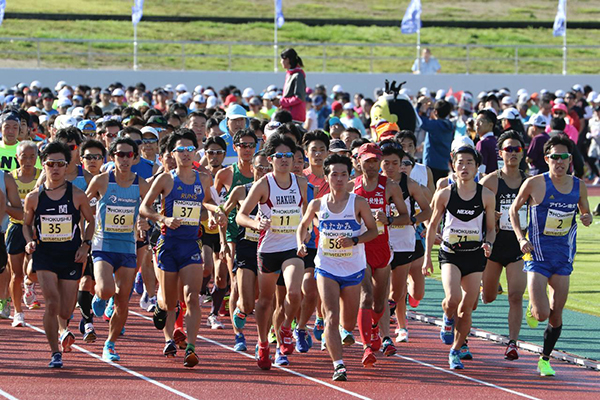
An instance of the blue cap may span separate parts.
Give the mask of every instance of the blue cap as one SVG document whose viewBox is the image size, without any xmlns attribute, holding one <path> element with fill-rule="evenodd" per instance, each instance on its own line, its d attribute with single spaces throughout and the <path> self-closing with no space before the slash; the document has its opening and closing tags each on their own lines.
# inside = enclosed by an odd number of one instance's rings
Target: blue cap
<svg viewBox="0 0 600 400">
<path fill-rule="evenodd" d="M 322 104 L 323 102 L 323 97 L 321 96 L 316 96 L 312 101 L 312 103 L 316 106 L 318 106 Z"/>
<path fill-rule="evenodd" d="M 77 123 L 77 128 L 82 131 L 96 131 L 97 127 L 93 120 L 86 119 Z"/>
<path fill-rule="evenodd" d="M 332 126 L 338 124 L 342 124 L 340 119 L 337 117 L 333 117 L 329 119 L 329 125 Z"/>
</svg>

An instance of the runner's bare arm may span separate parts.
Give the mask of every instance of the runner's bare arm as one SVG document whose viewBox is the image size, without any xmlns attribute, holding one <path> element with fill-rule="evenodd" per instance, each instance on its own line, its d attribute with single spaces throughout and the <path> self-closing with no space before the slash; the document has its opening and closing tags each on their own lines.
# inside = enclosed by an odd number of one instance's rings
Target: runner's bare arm
<svg viewBox="0 0 600 400">
<path fill-rule="evenodd" d="M 212 198 L 211 188 L 212 182 L 212 176 L 204 174 L 200 174 L 200 179 L 203 186 L 204 196 L 203 204 L 210 213 L 211 211 L 214 215 L 218 225 L 225 225 L 227 222 L 227 217 L 220 206 L 217 206 L 215 202 Z"/>
<path fill-rule="evenodd" d="M 23 208 L 21 204 L 21 200 L 19 196 L 18 189 L 16 182 L 13 176 L 8 173 L 4 173 L 5 180 L 6 194 L 3 202 L 6 206 L 5 212 L 10 216 L 18 220 L 23 220 Z"/>
<path fill-rule="evenodd" d="M 496 236 L 496 227 L 495 204 L 495 194 L 490 190 L 484 187 L 482 195 L 485 212 L 486 226 L 486 240 L 483 246 L 484 251 L 486 257 L 490 257 L 492 249 Z"/>
<path fill-rule="evenodd" d="M 175 229 L 180 226 L 181 222 L 179 218 L 170 217 L 168 218 L 160 214 L 153 208 L 153 204 L 159 195 L 163 195 L 163 198 L 169 194 L 173 187 L 173 179 L 170 174 L 163 174 L 155 179 L 143 200 L 140 207 L 140 215 L 155 222 L 159 222 L 167 225 L 170 229 Z"/>
<path fill-rule="evenodd" d="M 297 179 L 301 194 L 303 200 L 302 205 L 302 210 L 303 214 L 306 211 L 308 203 L 306 200 L 307 198 L 307 191 L 308 183 L 307 179 L 303 176 L 297 176 Z"/>
<path fill-rule="evenodd" d="M 239 211 L 236 216 L 236 222 L 241 226 L 261 231 L 261 230 L 270 228 L 270 220 L 265 218 L 260 218 L 256 220 L 249 216 L 254 208 L 260 203 L 268 201 L 269 189 L 266 177 L 263 177 L 253 185 L 241 206 Z"/>
<path fill-rule="evenodd" d="M 87 188 L 86 193 L 87 197 L 90 202 L 94 199 L 100 199 L 106 192 L 108 185 L 108 173 L 102 173 L 92 179 Z"/>
<path fill-rule="evenodd" d="M 587 188 L 585 182 L 582 180 L 580 180 L 580 198 L 578 204 L 579 209 L 580 213 L 580 220 L 584 226 L 588 226 L 593 222 L 593 217 L 590 211 L 588 199 Z"/>
<path fill-rule="evenodd" d="M 436 238 L 437 230 L 445 211 L 450 195 L 450 190 L 446 188 L 437 191 L 434 196 L 433 201 L 432 214 L 426 236 L 426 242 L 424 260 L 422 270 L 424 275 L 429 276 L 433 271 L 433 265 L 431 257 L 432 249 Z"/>
<path fill-rule="evenodd" d="M 392 224 L 397 225 L 410 225 L 410 216 L 403 198 L 402 191 L 398 183 L 388 180 L 386 186 L 386 192 L 387 198 L 391 198 L 392 202 L 396 205 L 396 208 L 399 214 L 398 216 L 393 218 Z"/>
<path fill-rule="evenodd" d="M 222 209 L 226 215 L 227 215 L 236 208 L 241 205 L 241 204 L 246 197 L 246 190 L 244 186 L 238 186 L 233 189 L 229 197 L 223 205 Z"/>
<path fill-rule="evenodd" d="M 305 243 L 310 239 L 310 231 L 311 223 L 316 216 L 318 211 L 320 208 L 320 199 L 313 199 L 308 205 L 296 232 L 297 246 L 297 254 L 302 257 L 308 255 Z"/>
<path fill-rule="evenodd" d="M 218 194 L 222 192 L 221 191 L 224 187 L 228 191 L 232 183 L 233 177 L 233 171 L 231 165 L 229 167 L 219 170 L 215 176 L 214 186 Z"/>
<path fill-rule="evenodd" d="M 355 208 L 358 221 L 363 221 L 366 228 L 365 232 L 358 236 L 358 243 L 365 243 L 375 239 L 378 235 L 378 231 L 376 221 L 372 214 L 371 209 L 367 201 L 363 197 L 357 196 L 355 198 Z M 350 247 L 354 245 L 352 238 L 338 238 L 338 242 L 341 247 Z"/>
<path fill-rule="evenodd" d="M 23 234 L 26 244 L 26 251 L 29 255 L 34 252 L 36 247 L 36 243 L 33 239 L 33 226 L 35 214 L 35 210 L 38 206 L 39 190 L 34 190 L 27 195 L 25 199 L 24 209 L 23 226 Z"/>
<path fill-rule="evenodd" d="M 513 202 L 510 208 L 509 213 L 511 224 L 518 240 L 525 242 L 525 240 L 522 240 L 525 236 L 524 232 L 521 229 L 521 223 L 518 212 L 521 207 L 530 199 L 532 190 L 534 185 L 534 178 L 530 178 L 525 181 L 521 187 L 517 196 Z M 533 248 L 529 248 L 528 252 Z"/>
<path fill-rule="evenodd" d="M 74 261 L 78 263 L 82 263 L 86 262 L 90 247 L 85 241 L 90 241 L 93 237 L 95 229 L 95 221 L 94 214 L 90 205 L 87 195 L 81 190 L 79 188 L 73 187 L 73 197 L 75 206 L 79 209 L 81 215 L 87 222 L 83 236 L 83 241 L 76 253 Z"/>
<path fill-rule="evenodd" d="M 416 221 L 415 225 L 417 225 L 428 220 L 431 216 L 432 212 L 429 202 L 424 192 L 427 188 L 420 185 L 415 181 L 409 178 L 408 182 L 408 186 L 410 195 L 416 202 L 420 206 L 421 211 L 416 217 Z"/>
</svg>

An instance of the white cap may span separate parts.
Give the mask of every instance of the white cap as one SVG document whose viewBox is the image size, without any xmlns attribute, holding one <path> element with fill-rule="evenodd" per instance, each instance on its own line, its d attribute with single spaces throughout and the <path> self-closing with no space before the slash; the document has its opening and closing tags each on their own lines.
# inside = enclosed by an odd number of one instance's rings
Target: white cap
<svg viewBox="0 0 600 400">
<path fill-rule="evenodd" d="M 32 89 L 34 88 L 41 89 L 41 82 L 37 80 L 35 80 L 30 83 L 29 87 Z"/>
<path fill-rule="evenodd" d="M 146 133 L 150 133 L 154 135 L 157 138 L 159 138 L 159 135 L 155 128 L 150 126 L 146 126 L 141 129 L 141 131 L 142 135 Z"/>
<path fill-rule="evenodd" d="M 514 103 L 511 97 L 510 96 L 506 96 L 502 98 L 501 103 L 503 105 L 513 105 Z"/>
<path fill-rule="evenodd" d="M 71 112 L 71 116 L 76 119 L 83 119 L 85 111 L 84 111 L 83 107 L 75 107 Z"/>
<path fill-rule="evenodd" d="M 550 92 L 546 89 L 541 89 L 539 92 L 540 96 L 544 96 L 542 95 L 546 94 Z"/>
<path fill-rule="evenodd" d="M 593 91 L 589 93 L 587 98 L 587 102 L 595 102 L 595 100 L 598 96 L 598 92 L 594 91 Z"/>
<path fill-rule="evenodd" d="M 353 102 L 348 102 L 343 105 L 343 110 L 352 110 L 354 109 L 352 103 Z"/>
<path fill-rule="evenodd" d="M 442 89 L 439 89 L 436 93 L 435 99 L 438 100 L 439 100 L 443 99 L 446 95 L 446 91 Z"/>
<path fill-rule="evenodd" d="M 518 101 L 519 104 L 523 104 L 530 100 L 531 97 L 530 97 L 528 93 L 524 93 L 520 95 Z"/>
<path fill-rule="evenodd" d="M 56 84 L 55 89 L 56 92 L 60 91 L 63 87 L 67 85 L 67 82 L 61 80 Z"/>
<path fill-rule="evenodd" d="M 457 106 L 458 102 L 455 96 L 450 95 L 445 98 L 446 101 L 450 103 L 454 106 Z"/>
<path fill-rule="evenodd" d="M 198 95 L 194 96 L 193 101 L 199 103 L 206 103 L 206 101 L 207 101 L 205 96 L 201 94 L 196 94 Z"/>
<path fill-rule="evenodd" d="M 499 115 L 498 119 L 502 119 L 515 120 L 520 118 L 520 116 L 519 111 L 515 108 L 510 107 L 504 110 L 500 116 Z"/>
<path fill-rule="evenodd" d="M 600 103 L 600 93 L 593 101 L 593 103 Z"/>
<path fill-rule="evenodd" d="M 454 139 L 451 145 L 451 152 L 453 152 L 457 150 L 462 147 L 469 147 L 473 149 L 475 149 L 475 145 L 472 139 L 469 137 L 465 135 L 466 136 L 460 136 Z"/>
<path fill-rule="evenodd" d="M 583 93 L 584 93 L 584 89 L 580 84 L 576 84 L 572 86 L 572 90 L 577 91 Z"/>
<path fill-rule="evenodd" d="M 208 97 L 212 96 L 216 96 L 213 90 L 209 89 L 205 90 L 204 90 L 202 94 L 208 98 Z"/>
<path fill-rule="evenodd" d="M 432 95 L 427 87 L 423 87 L 419 90 L 419 94 L 429 97 Z"/>
<path fill-rule="evenodd" d="M 487 92 L 483 91 L 481 91 L 478 95 L 478 97 L 477 95 L 478 100 L 482 100 L 483 98 L 487 96 Z"/>
<path fill-rule="evenodd" d="M 38 107 L 32 106 L 27 109 L 28 114 L 29 113 L 40 113 L 42 112 Z"/>
<path fill-rule="evenodd" d="M 173 92 L 173 88 L 171 84 L 166 84 L 168 85 L 165 85 L 163 89 L 168 92 Z"/>
<path fill-rule="evenodd" d="M 411 92 L 410 89 L 406 88 L 402 88 L 399 92 L 400 96 L 401 95 L 411 96 Z"/>
<path fill-rule="evenodd" d="M 333 93 L 344 93 L 344 91 L 341 85 L 337 84 L 339 85 L 335 85 L 332 90 Z"/>
<path fill-rule="evenodd" d="M 266 92 L 263 96 L 263 99 L 273 100 L 274 99 L 278 96 L 277 95 L 275 91 L 268 91 L 270 92 Z"/>
<path fill-rule="evenodd" d="M 186 92 L 188 91 L 186 85 L 182 83 L 181 83 L 177 85 L 175 91 L 178 92 Z"/>
<path fill-rule="evenodd" d="M 120 97 L 125 95 L 124 91 L 120 88 L 117 88 L 112 91 L 111 96 L 116 97 Z"/>
<path fill-rule="evenodd" d="M 197 85 L 194 89 L 194 93 L 197 94 L 202 94 L 204 91 L 204 87 L 201 85 Z"/>
<path fill-rule="evenodd" d="M 265 126 L 264 130 L 264 134 L 266 138 L 267 138 L 277 131 L 278 128 L 282 125 L 280 122 L 276 121 L 271 121 Z"/>
<path fill-rule="evenodd" d="M 498 94 L 505 95 L 510 95 L 510 91 L 506 89 L 500 89 L 498 92 Z"/>
<path fill-rule="evenodd" d="M 207 102 L 206 107 L 209 108 L 216 108 L 218 104 L 218 100 L 216 96 L 210 96 L 207 98 Z"/>
<path fill-rule="evenodd" d="M 269 85 L 266 90 L 266 92 L 276 91 L 277 90 L 277 86 L 275 85 Z"/>
<path fill-rule="evenodd" d="M 250 87 L 246 87 L 248 88 L 245 88 L 242 94 L 242 97 L 245 98 L 250 98 L 256 95 L 255 94 L 254 90 Z"/>
<path fill-rule="evenodd" d="M 5 99 L 5 95 L 1 93 L 0 94 L 0 105 L 4 104 Z"/>
<path fill-rule="evenodd" d="M 61 97 L 63 98 L 59 98 L 57 102 L 57 107 L 70 107 L 72 104 L 71 100 L 65 97 Z"/>
<path fill-rule="evenodd" d="M 74 118 L 70 116 L 64 115 L 59 115 L 55 120 L 54 125 L 55 129 L 63 129 L 72 126 L 76 126 L 78 121 Z"/>
<path fill-rule="evenodd" d="M 520 95 L 526 94 L 528 93 L 526 89 L 522 88 L 517 91 L 517 96 L 522 96 Z"/>
<path fill-rule="evenodd" d="M 38 117 L 39 119 L 39 123 L 42 124 L 47 121 L 48 121 L 49 117 L 47 114 L 42 114 Z"/>
<path fill-rule="evenodd" d="M 558 90 L 554 93 L 556 97 L 560 98 L 564 98 L 565 96 L 565 92 L 566 91 L 558 89 L 560 90 Z"/>
<path fill-rule="evenodd" d="M 58 92 L 58 96 L 61 97 L 67 97 L 72 95 L 72 93 L 68 88 L 64 87 Z"/>
<path fill-rule="evenodd" d="M 183 92 L 177 96 L 177 102 L 180 103 L 184 104 L 191 100 L 192 99 L 192 95 L 188 92 Z"/>
</svg>

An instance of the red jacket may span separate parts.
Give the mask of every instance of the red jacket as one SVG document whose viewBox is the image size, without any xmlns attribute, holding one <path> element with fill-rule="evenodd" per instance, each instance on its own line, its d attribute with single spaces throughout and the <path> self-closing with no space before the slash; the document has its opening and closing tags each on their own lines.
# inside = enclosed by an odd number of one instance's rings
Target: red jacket
<svg viewBox="0 0 600 400">
<path fill-rule="evenodd" d="M 305 72 L 300 68 L 296 68 L 287 71 L 283 91 L 283 96 L 280 100 L 281 108 L 289 111 L 292 115 L 292 120 L 297 121 L 304 122 L 306 118 L 306 106 L 305 102 L 306 92 Z"/>
</svg>

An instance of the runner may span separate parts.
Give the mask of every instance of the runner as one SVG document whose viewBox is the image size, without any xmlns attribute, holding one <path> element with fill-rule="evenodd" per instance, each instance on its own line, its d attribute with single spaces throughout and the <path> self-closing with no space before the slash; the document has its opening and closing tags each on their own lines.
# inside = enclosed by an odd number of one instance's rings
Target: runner
<svg viewBox="0 0 600 400">
<path fill-rule="evenodd" d="M 29 193 L 25 200 L 25 211 L 23 235 L 27 243 L 26 250 L 28 254 L 33 254 L 33 268 L 41 287 L 45 302 L 44 328 L 52 353 L 50 368 L 62 368 L 62 354 L 59 350 L 58 343 L 59 318 L 65 321 L 71 317 L 76 301 L 78 282 L 81 277 L 84 263 L 90 248 L 95 225 L 94 216 L 85 193 L 66 180 L 66 168 L 71 160 L 72 151 L 65 144 L 58 142 L 50 142 L 41 153 L 41 159 L 47 179 L 39 188 Z M 75 339 L 72 333 L 65 329 L 61 331 L 60 341 L 63 352 L 70 352 Z M 81 216 L 88 222 L 82 239 L 79 224 Z"/>
<path fill-rule="evenodd" d="M 89 199 L 97 199 L 96 212 L 97 227 L 92 244 L 92 254 L 96 286 L 92 307 L 96 315 L 104 314 L 107 301 L 112 298 L 114 302 L 114 311 L 110 317 L 109 334 L 103 349 L 103 359 L 111 361 L 119 361 L 120 357 L 115 350 L 115 343 L 125 324 L 128 314 L 128 304 L 136 272 L 135 233 L 137 222 L 141 197 L 145 196 L 148 190 L 148 183 L 131 170 L 134 160 L 138 155 L 138 147 L 135 141 L 127 137 L 121 137 L 112 142 L 108 152 L 115 165 L 114 169 L 99 175 L 92 180 L 86 192 Z"/>
<path fill-rule="evenodd" d="M 409 225 L 410 219 L 400 186 L 396 183 L 379 173 L 382 156 L 382 152 L 378 145 L 371 143 L 366 143 L 359 148 L 358 155 L 361 168 L 363 174 L 351 182 L 354 193 L 364 197 L 368 202 L 377 223 L 378 237 L 364 245 L 368 266 L 361 287 L 361 295 L 360 308 L 358 314 L 358 324 L 362 342 L 365 349 L 362 362 L 365 367 L 372 367 L 376 361 L 373 351 L 378 351 L 382 346 L 382 340 L 379 334 L 379 323 L 387 305 L 390 280 L 390 263 L 393 257 L 389 242 L 388 225 Z M 385 355 L 389 356 L 395 354 L 396 350 L 390 338 L 386 337 Z M 398 216 L 394 217 L 387 215 L 388 205 L 394 203 L 398 212 Z M 389 319 L 383 323 L 389 325 Z"/>
<path fill-rule="evenodd" d="M 162 226 L 161 236 L 157 242 L 158 264 L 163 273 L 159 276 L 162 297 L 157 304 L 154 314 L 155 326 L 161 330 L 165 327 L 167 312 L 175 310 L 179 298 L 178 281 L 183 285 L 186 308 L 185 318 L 188 331 L 188 341 L 183 365 L 190 368 L 198 364 L 199 360 L 195 352 L 196 337 L 199 329 L 201 314 L 199 302 L 199 294 L 202 282 L 202 268 L 200 231 L 200 219 L 202 206 L 222 217 L 222 213 L 212 201 L 210 189 L 210 177 L 199 173 L 193 169 L 194 154 L 197 148 L 196 136 L 191 130 L 184 128 L 177 131 L 169 136 L 168 149 L 174 156 L 177 166 L 175 170 L 161 175 L 154 181 L 140 208 L 141 216 L 156 222 L 160 222 Z M 151 207 L 159 195 L 163 197 L 160 215 Z"/>
<path fill-rule="evenodd" d="M 484 304 L 493 302 L 497 298 L 499 281 L 504 266 L 506 270 L 506 276 L 508 283 L 508 299 L 510 308 L 508 314 L 509 342 L 505 352 L 505 359 L 514 360 L 519 358 L 518 349 L 516 345 L 520 330 L 523 317 L 522 300 L 527 283 L 527 276 L 523 271 L 523 254 L 510 222 L 509 210 L 527 176 L 519 167 L 524 154 L 525 145 L 520 135 L 514 131 L 507 131 L 499 137 L 498 142 L 499 154 L 503 161 L 502 168 L 488 175 L 482 179 L 481 184 L 492 191 L 496 197 L 496 212 L 500 214 L 497 223 L 497 233 L 494 247 L 488 260 L 483 274 L 482 293 L 481 297 Z M 521 228 L 526 233 L 527 211 L 527 206 L 523 205 L 519 211 Z"/>
<path fill-rule="evenodd" d="M 422 270 L 424 275 L 428 276 L 433 272 L 432 249 L 436 235 L 436 230 L 443 216 L 444 220 L 439 256 L 440 265 L 445 295 L 442 305 L 444 312 L 444 322 L 440 334 L 443 343 L 452 345 L 449 356 L 450 369 L 464 369 L 459 355 L 469 333 L 471 325 L 471 315 L 476 305 L 482 276 L 485 266 L 485 257 L 489 257 L 496 234 L 495 227 L 495 197 L 492 192 L 474 181 L 475 175 L 480 162 L 479 153 L 469 146 L 456 149 L 452 155 L 452 165 L 455 172 L 456 180 L 453 184 L 436 192 L 433 201 L 433 213 L 426 236 L 427 242 Z M 467 347 L 462 351 L 470 354 Z"/>
<path fill-rule="evenodd" d="M 340 328 L 350 332 L 355 328 L 359 304 L 361 283 L 364 279 L 367 262 L 363 243 L 367 242 L 377 237 L 377 225 L 366 200 L 349 191 L 348 183 L 352 167 L 352 161 L 347 157 L 335 154 L 328 157 L 324 162 L 324 172 L 331 192 L 322 198 L 311 201 L 297 231 L 298 255 L 304 257 L 309 254 L 305 243 L 310 237 L 310 229 L 315 218 L 319 220 L 318 228 L 320 235 L 320 239 L 315 262 L 315 276 L 319 293 L 325 312 L 326 321 L 324 333 L 328 351 L 333 362 L 334 370 L 333 381 L 347 381 L 346 368 L 342 358 L 342 344 L 340 334 Z M 344 305 L 340 314 L 340 299 Z M 366 229 L 361 235 L 363 221 Z"/>
<path fill-rule="evenodd" d="M 306 179 L 290 173 L 296 146 L 291 138 L 278 134 L 272 134 L 265 144 L 264 150 L 273 166 L 273 172 L 268 174 L 253 186 L 241 207 L 236 220 L 242 226 L 260 231 L 258 246 L 259 286 L 259 297 L 255 308 L 258 333 L 258 342 L 256 348 L 256 358 L 258 366 L 262 369 L 270 369 L 268 334 L 272 311 L 276 282 L 282 274 L 287 292 L 284 307 L 285 318 L 278 335 L 281 339 L 280 350 L 283 355 L 291 355 L 294 349 L 291 326 L 293 318 L 297 315 L 301 304 L 301 289 L 304 264 L 297 254 L 295 233 L 306 205 L 305 201 L 307 188 Z M 259 218 L 255 220 L 250 215 L 252 211 L 259 203 Z"/>
<path fill-rule="evenodd" d="M 537 369 L 541 376 L 554 376 L 555 372 L 550 365 L 549 358 L 561 333 L 562 327 L 562 312 L 568 296 L 570 276 L 576 251 L 576 242 L 577 226 L 575 215 L 577 208 L 581 214 L 579 218 L 584 226 L 589 226 L 593 219 L 589 209 L 586 186 L 583 181 L 567 174 L 572 158 L 572 141 L 564 135 L 560 134 L 549 139 L 544 146 L 545 159 L 549 167 L 549 172 L 529 178 L 524 183 L 510 209 L 510 220 L 525 257 L 525 269 L 528 279 L 528 290 L 530 297 L 526 318 L 528 325 L 533 328 L 537 327 L 539 321 L 549 320 L 544 335 L 543 351 L 538 363 Z M 529 224 L 526 236 L 521 228 L 520 209 L 526 202 L 529 206 Z M 550 285 L 550 295 L 545 294 Z"/>
</svg>

